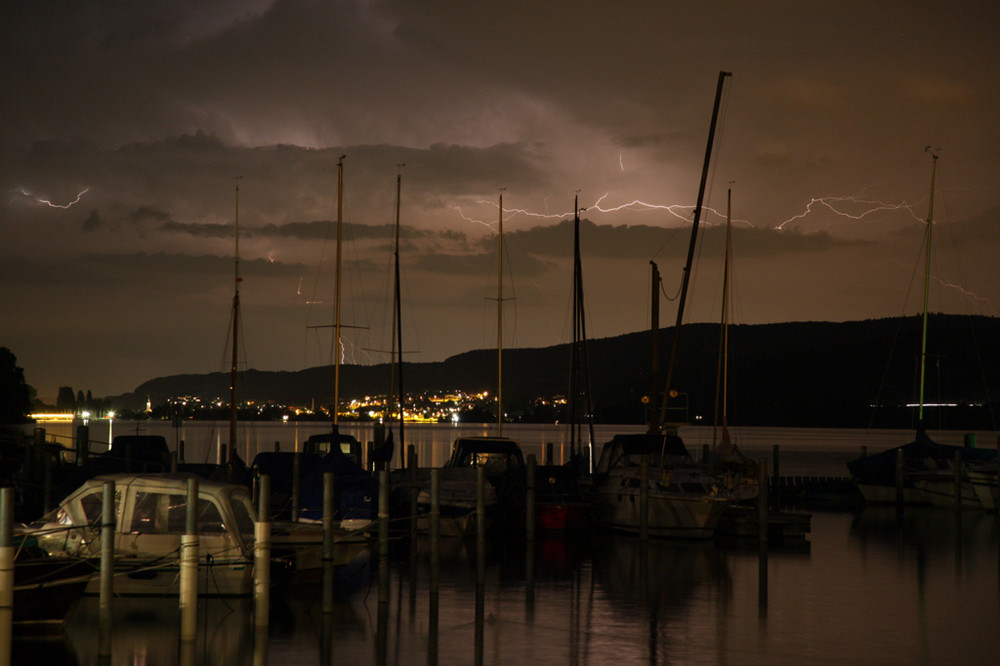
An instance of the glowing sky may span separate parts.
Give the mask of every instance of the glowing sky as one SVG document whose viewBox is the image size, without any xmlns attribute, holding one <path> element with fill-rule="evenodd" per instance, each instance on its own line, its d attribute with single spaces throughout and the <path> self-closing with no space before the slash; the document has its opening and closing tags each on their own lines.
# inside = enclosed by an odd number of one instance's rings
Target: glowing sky
<svg viewBox="0 0 1000 666">
<path fill-rule="evenodd" d="M 391 233 L 397 172 L 402 174 L 404 345 L 418 362 L 495 345 L 497 195 L 503 189 L 509 272 L 505 278 L 505 347 L 550 346 L 570 339 L 570 216 L 577 191 L 585 220 L 582 243 L 589 337 L 607 337 L 648 327 L 648 260 L 657 261 L 669 296 L 679 285 L 719 70 L 731 71 L 705 205 L 725 215 L 726 190 L 732 182 L 735 237 L 735 322 L 850 320 L 915 313 L 919 300 L 914 290 L 932 164 L 924 146 L 938 148 L 933 310 L 996 315 L 1000 301 L 1000 92 L 1000 5 L 988 2 L 639 2 L 178 1 L 166 2 L 30 2 L 5 7 L 0 23 L 3 121 L 0 125 L 0 345 L 9 347 L 42 397 L 53 397 L 61 384 L 107 396 L 124 392 L 155 376 L 224 370 L 233 278 L 234 188 L 240 176 L 241 294 L 247 365 L 258 369 L 294 370 L 331 361 L 329 331 L 306 327 L 332 322 L 336 159 L 346 153 L 344 323 L 367 327 L 344 333 L 349 361 L 382 362 L 391 336 Z M 709 225 L 697 256 L 688 322 L 719 319 L 721 227 Z M 664 301 L 662 321 L 672 324 L 675 306 Z"/>
</svg>

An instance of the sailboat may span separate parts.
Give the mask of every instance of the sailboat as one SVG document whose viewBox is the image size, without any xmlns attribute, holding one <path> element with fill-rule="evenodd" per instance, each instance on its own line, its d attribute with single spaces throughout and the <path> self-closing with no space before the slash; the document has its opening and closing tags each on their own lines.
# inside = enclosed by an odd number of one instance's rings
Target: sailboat
<svg viewBox="0 0 1000 666">
<path fill-rule="evenodd" d="M 591 525 L 593 504 L 587 496 L 592 462 L 592 450 L 584 451 L 582 420 L 587 422 L 590 447 L 594 440 L 593 412 L 588 372 L 581 255 L 580 250 L 580 210 L 578 197 L 574 198 L 574 226 L 572 306 L 572 336 L 567 406 L 570 435 L 570 461 L 564 465 L 548 464 L 537 469 L 535 525 L 539 531 L 563 532 L 583 529 Z M 581 396 L 585 398 L 584 411 L 585 419 L 580 416 Z"/>
<path fill-rule="evenodd" d="M 620 434 L 604 445 L 593 477 L 600 523 L 613 529 L 641 533 L 645 530 L 652 536 L 691 538 L 708 538 L 713 536 L 720 519 L 734 498 L 718 479 L 697 466 L 677 432 L 677 426 L 667 422 L 669 397 L 678 397 L 671 384 L 679 334 L 682 321 L 715 131 L 725 80 L 731 73 L 720 71 L 700 185 L 680 296 L 666 383 L 659 418 L 650 414 L 648 432 L 641 434 Z M 653 273 L 653 327 L 654 351 L 657 345 L 659 273 L 655 263 L 651 262 Z M 653 356 L 655 377 L 658 355 L 655 350 Z"/>
<path fill-rule="evenodd" d="M 720 478 L 725 486 L 738 501 L 751 500 L 759 495 L 758 464 L 743 454 L 731 439 L 727 421 L 728 388 L 729 297 L 732 253 L 731 213 L 732 209 L 732 191 L 730 187 L 727 191 L 727 215 L 719 349 L 718 362 L 716 412 L 713 427 L 713 446 L 704 462 L 707 470 L 713 475 Z"/>
<path fill-rule="evenodd" d="M 961 508 L 983 507 L 983 505 L 963 469 L 954 467 L 968 462 L 978 465 L 996 460 L 996 451 L 940 444 L 931 440 L 926 431 L 924 420 L 924 393 L 926 369 L 929 293 L 931 265 L 931 245 L 933 224 L 934 188 L 938 156 L 928 147 L 924 149 L 932 158 L 928 214 L 925 231 L 925 252 L 920 362 L 918 414 L 915 439 L 910 443 L 849 461 L 847 465 L 858 488 L 868 504 L 932 504 L 955 507 L 955 476 L 959 476 L 959 499 Z"/>
<path fill-rule="evenodd" d="M 440 471 L 440 535 L 445 536 L 472 536 L 476 534 L 477 481 L 478 467 L 483 467 L 487 484 L 484 497 L 488 524 L 510 522 L 522 517 L 526 470 L 522 452 L 517 442 L 503 435 L 502 367 L 503 292 L 503 196 L 501 192 L 498 203 L 499 215 L 498 226 L 497 359 L 498 379 L 496 436 L 460 437 L 454 442 L 451 455 Z M 430 505 L 429 487 L 422 487 L 417 501 L 422 510 L 427 511 Z"/>
<path fill-rule="evenodd" d="M 294 560 L 296 571 L 317 571 L 322 567 L 324 474 L 334 473 L 334 562 L 338 565 L 348 563 L 368 545 L 367 529 L 373 522 L 377 487 L 372 477 L 361 465 L 361 444 L 353 436 L 339 433 L 339 404 L 341 267 L 342 245 L 343 155 L 338 161 L 336 290 L 334 336 L 334 398 L 331 432 L 312 436 L 304 443 L 302 452 L 260 452 L 250 467 L 256 475 L 267 474 L 271 476 L 271 508 L 273 513 L 289 519 L 272 522 L 272 551 Z M 299 475 L 299 502 L 292 502 L 295 474 Z"/>
</svg>

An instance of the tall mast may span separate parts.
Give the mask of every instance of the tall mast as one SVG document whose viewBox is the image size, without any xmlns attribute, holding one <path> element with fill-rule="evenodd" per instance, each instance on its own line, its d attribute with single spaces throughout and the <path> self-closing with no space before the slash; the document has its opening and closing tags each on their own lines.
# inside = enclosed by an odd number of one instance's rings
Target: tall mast
<svg viewBox="0 0 1000 666">
<path fill-rule="evenodd" d="M 498 308 L 497 322 L 498 330 L 497 350 L 498 376 L 497 401 L 497 435 L 502 436 L 503 419 L 502 402 L 502 341 L 503 319 L 503 290 L 502 286 L 503 266 L 503 229 L 502 225 L 503 217 L 502 191 L 499 196 L 498 207 L 499 211 L 498 224 L 498 236 L 499 240 L 498 253 L 498 294 L 497 298 Z"/>
<path fill-rule="evenodd" d="M 579 280 L 579 217 L 578 194 L 574 199 L 574 237 L 573 258 L 574 256 L 572 299 L 572 316 L 573 320 L 572 331 L 570 370 L 569 403 L 568 405 L 570 421 L 570 443 L 571 457 L 576 455 L 578 424 L 578 409 L 577 405 L 579 368 L 579 327 L 580 317 L 578 309 L 579 300 L 578 296 Z"/>
<path fill-rule="evenodd" d="M 235 238 L 234 263 L 235 269 L 232 323 L 233 321 L 232 342 L 230 401 L 230 428 L 227 458 L 227 464 L 232 467 L 236 441 L 237 403 L 236 387 L 237 381 L 238 356 L 239 302 L 239 284 L 241 280 L 239 269 L 239 188 L 237 183 L 235 190 Z"/>
<path fill-rule="evenodd" d="M 342 232 L 343 226 L 342 217 L 343 179 L 343 160 L 347 155 L 341 155 L 338 162 L 337 229 L 336 266 L 335 319 L 334 350 L 334 393 L 333 424 L 335 433 L 339 422 L 339 381 L 341 360 L 341 285 L 342 263 Z M 333 442 L 332 446 L 338 446 L 338 442 Z"/>
<path fill-rule="evenodd" d="M 921 353 L 919 395 L 918 427 L 923 429 L 924 393 L 925 381 L 927 334 L 931 261 L 931 248 L 934 194 L 936 167 L 938 157 L 928 146 L 924 149 L 932 158 L 932 168 L 925 244 L 926 248 L 923 307 Z"/>
<path fill-rule="evenodd" d="M 680 329 L 683 319 L 684 309 L 690 277 L 702 207 L 706 185 L 716 126 L 725 80 L 732 73 L 720 71 L 703 166 L 698 196 L 694 213 L 694 217 L 678 306 L 677 317 L 672 340 L 671 352 L 667 372 L 667 379 L 662 399 L 662 404 L 658 426 L 662 427 L 666 420 L 667 405 L 670 393 Z"/>
<path fill-rule="evenodd" d="M 396 337 L 395 344 L 397 356 L 399 400 L 398 404 L 399 412 L 399 442 L 401 451 L 405 451 L 404 424 L 404 405 L 402 351 L 401 314 L 400 273 L 399 254 L 400 232 L 401 174 L 397 173 L 395 224 L 395 249 L 394 260 L 395 266 L 394 271 L 395 275 L 394 296 L 394 326 Z M 400 163 L 399 167 L 406 166 Z"/>
<path fill-rule="evenodd" d="M 655 432 L 658 428 L 658 423 L 654 412 L 656 397 L 660 389 L 659 368 L 660 347 L 659 342 L 659 299 L 661 279 L 657 264 L 650 259 L 651 277 L 651 320 L 650 324 L 651 364 L 651 376 L 652 384 L 648 404 L 647 424 L 650 432 Z"/>
<path fill-rule="evenodd" d="M 717 442 L 716 431 L 720 422 L 718 411 L 721 403 L 721 423 L 723 430 L 723 442 L 727 441 L 727 391 L 728 369 L 728 328 L 729 300 L 728 302 L 731 252 L 731 187 L 727 191 L 727 217 L 722 298 L 722 308 L 717 383 L 716 417 L 713 428 L 713 445 Z"/>
</svg>

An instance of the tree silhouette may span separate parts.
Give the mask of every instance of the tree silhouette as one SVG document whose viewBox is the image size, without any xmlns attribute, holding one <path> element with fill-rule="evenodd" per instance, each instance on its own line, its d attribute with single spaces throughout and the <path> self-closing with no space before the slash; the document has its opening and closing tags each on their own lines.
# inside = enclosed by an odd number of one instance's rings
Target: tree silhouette
<svg viewBox="0 0 1000 666">
<path fill-rule="evenodd" d="M 15 356 L 7 347 L 0 347 L 0 424 L 18 424 L 30 422 L 31 402 L 31 388 L 26 384 L 22 368 L 17 366 Z"/>
</svg>

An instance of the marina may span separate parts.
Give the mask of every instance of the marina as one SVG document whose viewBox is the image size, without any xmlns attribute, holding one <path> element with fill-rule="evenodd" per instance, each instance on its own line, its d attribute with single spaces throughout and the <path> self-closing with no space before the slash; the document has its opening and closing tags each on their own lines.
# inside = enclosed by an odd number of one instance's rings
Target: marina
<svg viewBox="0 0 1000 666">
<path fill-rule="evenodd" d="M 244 663 L 316 664 L 339 663 L 506 663 L 529 659 L 552 663 L 728 663 L 739 660 L 761 663 L 897 663 L 986 662 L 1000 647 L 994 628 L 1000 617 L 1000 588 L 997 514 L 983 510 L 880 506 L 838 509 L 784 506 L 791 516 L 809 512 L 809 531 L 761 541 L 756 535 L 720 534 L 707 540 L 652 538 L 595 527 L 559 533 L 537 533 L 532 544 L 524 532 L 491 534 L 480 554 L 475 538 L 441 538 L 437 550 L 428 535 L 406 538 L 393 535 L 383 561 L 375 540 L 336 571 L 333 607 L 324 614 L 319 584 L 292 580 L 274 582 L 267 623 L 255 620 L 253 597 L 199 597 L 196 640 L 181 643 L 181 612 L 175 595 L 113 596 L 110 663 L 190 664 Z M 734 429 L 733 435 L 750 458 L 771 459 L 775 442 L 781 447 L 780 470 L 788 478 L 842 479 L 862 440 L 873 451 L 899 433 L 806 429 Z M 40 634 L 15 627 L 13 663 L 45 657 L 47 663 L 98 664 L 99 596 L 86 594 L 71 608 L 61 628 Z M 455 438 L 472 434 L 476 427 L 412 426 L 406 434 L 439 467 Z M 559 457 L 564 427 L 507 425 L 508 436 L 521 441 L 526 455 Z M 263 442 L 297 431 L 303 441 L 326 424 L 255 424 Z M 681 435 L 695 452 L 710 428 L 681 428 Z M 189 438 L 188 451 L 212 450 L 211 438 Z M 598 426 L 597 442 L 607 441 L 623 428 Z M 370 427 L 344 426 L 361 441 L 369 441 Z M 939 441 L 964 441 L 965 433 L 934 433 Z M 996 442 L 996 433 L 976 433 L 979 442 Z M 145 422 L 124 427 L 154 429 L 159 423 Z M 281 450 L 295 449 L 286 438 Z"/>
</svg>

